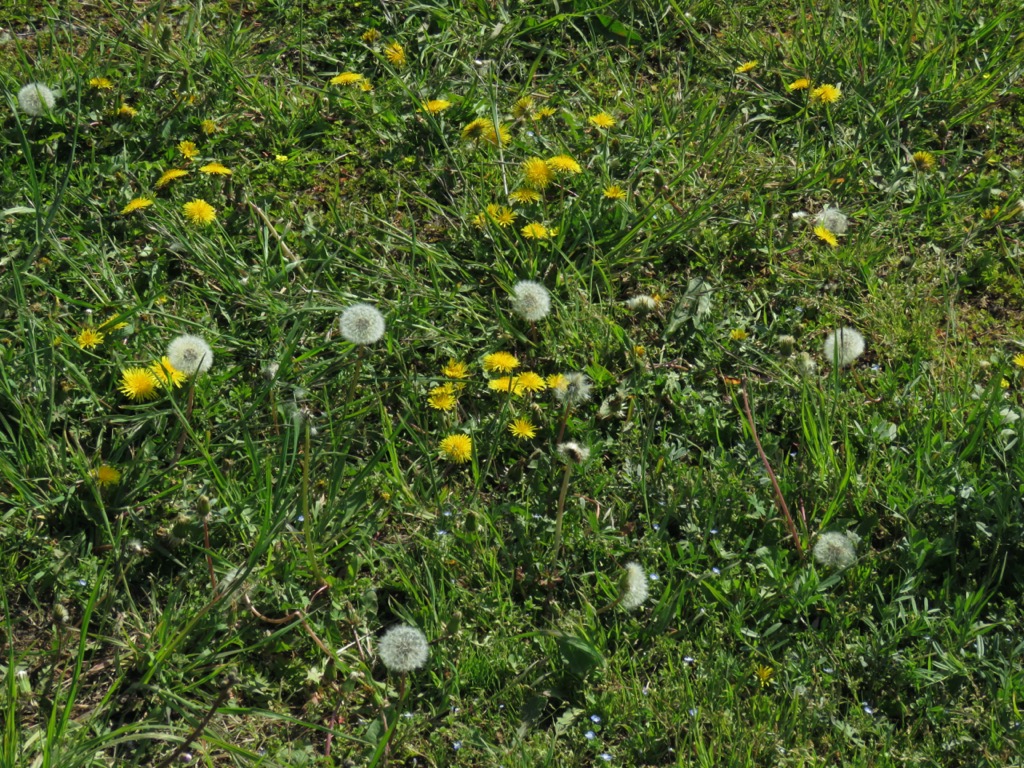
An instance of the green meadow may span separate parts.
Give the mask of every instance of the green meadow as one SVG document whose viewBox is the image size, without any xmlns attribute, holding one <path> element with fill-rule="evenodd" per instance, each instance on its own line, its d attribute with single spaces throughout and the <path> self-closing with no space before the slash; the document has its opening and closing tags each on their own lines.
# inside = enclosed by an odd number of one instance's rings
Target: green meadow
<svg viewBox="0 0 1024 768">
<path fill-rule="evenodd" d="M 1024 41 L 1019 4 L 1007 0 L 878 2 L 427 0 L 54 1 L 6 0 L 0 19 L 0 768 L 213 767 L 1024 766 L 1024 403 Z"/>
</svg>

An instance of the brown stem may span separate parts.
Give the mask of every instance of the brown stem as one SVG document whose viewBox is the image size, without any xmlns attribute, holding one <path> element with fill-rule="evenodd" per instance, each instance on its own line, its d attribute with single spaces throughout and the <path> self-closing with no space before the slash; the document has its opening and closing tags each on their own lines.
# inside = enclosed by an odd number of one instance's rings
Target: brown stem
<svg viewBox="0 0 1024 768">
<path fill-rule="evenodd" d="M 565 502 L 573 465 L 567 462 L 565 469 L 559 495 L 556 516 L 556 522 L 555 533 L 552 557 L 552 567 L 555 567 L 561 546 Z"/>
<path fill-rule="evenodd" d="M 746 389 L 746 382 L 745 378 L 740 387 L 745 415 L 752 434 L 753 439 L 759 455 L 768 475 L 774 490 L 776 504 L 779 510 L 783 515 L 799 556 L 804 559 L 804 552 L 794 520 L 784 498 L 776 476 L 770 464 L 759 439 L 750 406 Z"/>
</svg>

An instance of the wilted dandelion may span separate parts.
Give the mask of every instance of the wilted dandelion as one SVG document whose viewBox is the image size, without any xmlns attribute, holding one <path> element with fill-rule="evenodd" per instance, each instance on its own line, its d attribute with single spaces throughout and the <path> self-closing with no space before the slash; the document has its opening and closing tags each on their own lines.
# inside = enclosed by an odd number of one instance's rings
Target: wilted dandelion
<svg viewBox="0 0 1024 768">
<path fill-rule="evenodd" d="M 750 71 L 757 67 L 759 61 L 755 60 L 751 60 L 742 63 L 735 68 L 734 72 L 737 74 L 742 74 Z"/>
<path fill-rule="evenodd" d="M 654 296 L 648 295 L 638 295 L 627 299 L 624 303 L 628 309 L 636 311 L 653 312 L 659 308 L 660 303 Z"/>
<path fill-rule="evenodd" d="M 824 227 L 832 233 L 839 235 L 844 235 L 848 229 L 848 217 L 835 207 L 827 206 L 815 216 L 814 223 Z"/>
<path fill-rule="evenodd" d="M 423 110 L 434 115 L 438 114 L 450 108 L 453 104 L 449 101 L 444 99 L 432 99 L 423 103 Z"/>
<path fill-rule="evenodd" d="M 415 670 L 425 665 L 429 654 L 429 649 L 426 637 L 419 629 L 406 625 L 400 625 L 391 628 L 379 640 L 377 650 L 380 660 L 389 671 L 404 674 Z"/>
<path fill-rule="evenodd" d="M 158 381 L 148 369 L 135 367 L 122 370 L 121 382 L 119 389 L 125 396 L 137 402 L 149 400 L 157 397 Z"/>
<path fill-rule="evenodd" d="M 158 189 L 164 187 L 172 181 L 185 176 L 189 173 L 187 170 L 179 169 L 169 169 L 164 172 L 157 181 L 155 185 Z"/>
<path fill-rule="evenodd" d="M 552 386 L 557 399 L 564 404 L 572 406 L 580 404 L 589 400 L 591 396 L 591 381 L 583 372 L 572 372 L 563 375 L 564 383 L 560 387 Z"/>
<path fill-rule="evenodd" d="M 187 159 L 192 159 L 198 156 L 199 152 L 195 144 L 191 141 L 184 140 L 177 145 L 177 148 L 182 155 Z"/>
<path fill-rule="evenodd" d="M 832 531 L 820 533 L 813 548 L 813 557 L 820 565 L 834 569 L 845 569 L 854 564 L 856 560 L 855 543 L 847 533 Z"/>
<path fill-rule="evenodd" d="M 805 352 L 801 352 L 797 357 L 795 363 L 798 372 L 804 377 L 810 377 L 816 374 L 817 369 L 817 365 L 809 353 Z"/>
<path fill-rule="evenodd" d="M 354 85 L 364 80 L 364 76 L 362 74 L 351 72 L 343 72 L 333 77 L 329 81 L 331 85 L 341 85 L 343 86 Z"/>
<path fill-rule="evenodd" d="M 553 173 L 548 163 L 538 157 L 533 157 L 528 159 L 523 163 L 522 168 L 523 175 L 526 185 L 536 190 L 544 190 L 553 181 Z"/>
<path fill-rule="evenodd" d="M 819 224 L 814 227 L 813 232 L 815 236 L 830 246 L 834 248 L 838 246 L 838 241 L 834 233 L 824 226 Z"/>
<path fill-rule="evenodd" d="M 829 104 L 837 102 L 841 97 L 841 89 L 839 85 L 824 84 L 814 89 L 811 93 L 811 102 L 816 103 Z"/>
<path fill-rule="evenodd" d="M 612 184 L 604 188 L 602 194 L 605 199 L 616 200 L 623 200 L 627 199 L 627 193 L 622 187 L 616 184 Z"/>
<path fill-rule="evenodd" d="M 638 608 L 646 601 L 649 595 L 648 581 L 644 570 L 638 562 L 631 562 L 626 564 L 620 584 L 618 605 L 629 612 Z"/>
<path fill-rule="evenodd" d="M 526 280 L 518 281 L 513 287 L 511 303 L 513 311 L 526 321 L 536 322 L 547 316 L 550 312 L 550 295 L 546 288 L 538 282 Z"/>
<path fill-rule="evenodd" d="M 616 124 L 615 118 L 607 112 L 600 112 L 589 117 L 587 122 L 596 127 L 602 129 L 608 129 L 613 128 Z"/>
<path fill-rule="evenodd" d="M 123 215 L 127 215 L 137 211 L 150 207 L 154 202 L 152 199 L 144 197 L 138 197 L 131 200 L 122 208 L 120 213 Z"/>
<path fill-rule="evenodd" d="M 508 352 L 500 351 L 485 355 L 483 359 L 483 367 L 486 372 L 496 372 L 509 373 L 519 366 L 519 361 L 515 356 Z"/>
<path fill-rule="evenodd" d="M 223 175 L 227 176 L 232 175 L 232 171 L 221 163 L 217 162 L 213 162 L 199 168 L 199 172 L 210 175 Z"/>
<path fill-rule="evenodd" d="M 470 436 L 462 433 L 455 433 L 444 438 L 440 443 L 439 447 L 443 457 L 449 461 L 456 463 L 465 463 L 469 461 L 472 455 L 472 440 Z"/>
<path fill-rule="evenodd" d="M 823 351 L 826 360 L 835 364 L 839 367 L 845 367 L 854 362 L 865 351 L 865 341 L 863 336 L 853 328 L 843 327 L 830 333 L 824 342 Z"/>
<path fill-rule="evenodd" d="M 20 109 L 29 116 L 37 117 L 45 115 L 54 109 L 56 97 L 52 90 L 42 83 L 31 83 L 22 87 L 17 94 L 17 98 Z"/>
<path fill-rule="evenodd" d="M 207 342 L 199 336 L 184 334 L 172 340 L 167 348 L 166 357 L 172 368 L 188 376 L 207 372 L 213 364 L 213 351 Z"/>
<path fill-rule="evenodd" d="M 810 78 L 798 78 L 787 85 L 787 89 L 790 91 L 804 90 L 809 88 L 811 84 Z"/>
<path fill-rule="evenodd" d="M 182 210 L 186 218 L 193 224 L 199 226 L 206 226 L 213 223 L 216 218 L 216 209 L 203 199 L 198 198 L 184 204 Z"/>
<path fill-rule="evenodd" d="M 380 39 L 382 35 L 376 28 L 370 28 L 362 33 L 361 40 L 368 45 L 372 45 Z"/>
<path fill-rule="evenodd" d="M 517 418 L 508 425 L 509 432 L 516 438 L 521 440 L 526 439 L 532 439 L 536 434 L 536 428 L 528 418 Z"/>
<path fill-rule="evenodd" d="M 557 174 L 570 174 L 574 175 L 582 172 L 582 169 L 578 162 L 569 155 L 561 154 L 549 158 L 546 162 L 551 171 Z"/>
<path fill-rule="evenodd" d="M 406 54 L 402 45 L 397 42 L 394 42 L 385 47 L 384 54 L 390 63 L 397 68 L 401 68 L 405 66 L 407 62 Z"/>
<path fill-rule="evenodd" d="M 376 342 L 383 336 L 385 329 L 385 321 L 383 316 L 374 306 L 364 303 L 357 303 L 347 308 L 339 318 L 339 325 L 342 336 L 352 344 L 361 345 L 368 345 Z"/>
<path fill-rule="evenodd" d="M 573 441 L 561 443 L 557 446 L 557 450 L 562 459 L 569 464 L 577 465 L 586 461 L 590 455 L 590 449 Z"/>
<path fill-rule="evenodd" d="M 92 328 L 83 328 L 76 338 L 76 342 L 81 349 L 90 349 L 98 346 L 104 341 L 104 334 Z"/>
<path fill-rule="evenodd" d="M 774 671 L 770 666 L 760 665 L 755 668 L 754 673 L 755 677 L 759 682 L 762 688 L 769 685 L 774 675 Z"/>
</svg>

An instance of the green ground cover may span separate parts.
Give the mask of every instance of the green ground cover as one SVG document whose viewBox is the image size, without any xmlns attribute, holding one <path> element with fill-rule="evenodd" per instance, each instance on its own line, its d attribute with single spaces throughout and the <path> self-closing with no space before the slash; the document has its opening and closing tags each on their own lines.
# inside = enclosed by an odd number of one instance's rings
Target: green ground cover
<svg viewBox="0 0 1024 768">
<path fill-rule="evenodd" d="M 1024 352 L 1021 274 L 1024 38 L 1013 3 L 545 2 L 99 2 L 95 4 L 10 2 L 0 12 L 0 611 L 0 768 L 106 766 L 962 766 L 1022 764 L 1024 466 L 1020 450 Z"/>
</svg>

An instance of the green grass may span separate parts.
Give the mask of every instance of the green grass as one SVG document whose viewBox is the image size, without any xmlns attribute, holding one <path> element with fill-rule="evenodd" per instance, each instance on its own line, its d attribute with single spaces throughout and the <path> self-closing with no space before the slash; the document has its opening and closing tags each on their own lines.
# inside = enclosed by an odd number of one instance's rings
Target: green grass
<svg viewBox="0 0 1024 768">
<path fill-rule="evenodd" d="M 1021 746 L 1024 468 L 1020 452 L 1024 344 L 1020 127 L 1024 58 L 1016 12 L 1003 2 L 829 3 L 348 3 L 102 3 L 82 9 L 24 1 L 0 13 L 0 299 L 1 766 L 420 766 L 1019 765 Z M 211 369 L 139 403 L 120 392 L 124 369 L 149 366 L 183 333 L 201 335 L 215 350 Z M 489 388 L 482 360 L 496 350 L 516 354 L 522 372 L 587 374 L 593 397 L 568 409 L 548 391 L 522 397 Z M 431 645 L 428 664 L 404 677 L 387 671 L 374 650 L 384 631 L 401 622 L 421 629 Z M 559 174 L 535 203 L 509 203 L 528 158 L 573 157 L 582 172 Z M 388 323 L 381 341 L 359 348 L 341 338 L 338 316 L 357 301 L 376 305 Z M 551 292 L 552 314 L 533 325 L 510 311 L 516 281 L 538 280 Z M 821 352 L 827 333 L 844 325 L 860 330 L 868 350 L 840 371 Z M 822 531 L 857 534 L 855 565 L 837 572 L 812 554 Z M 36 80 L 60 92 L 52 113 L 33 117 L 18 108 L 17 91 Z M 633 612 L 617 604 L 626 563 L 644 567 L 650 596 Z M 814 216 L 831 205 L 851 220 L 834 249 L 813 233 Z M 478 117 L 508 126 L 507 143 L 462 136 Z M 472 437 L 469 461 L 448 461 L 439 445 L 451 433 Z M 591 450 L 568 476 L 556 446 L 562 436 Z M 208 227 L 189 223 L 181 206 L 199 197 L 217 209 Z M 459 402 L 451 412 L 429 407 L 430 390 L 450 383 Z M 793 519 L 795 542 L 758 451 L 759 441 Z M 342 71 L 362 74 L 372 89 L 328 82 Z M 538 435 L 518 441 L 507 426 L 529 417 Z M 815 103 L 813 88 L 839 85 L 838 102 Z M 510 227 L 491 220 L 487 205 L 514 209 Z M 449 359 L 468 364 L 464 381 L 441 373 Z M 522 235 L 531 221 L 554 231 L 546 240 Z M 86 327 L 105 334 L 94 348 L 76 341 Z M 160 174 L 175 167 L 190 173 L 157 189 Z M 428 98 L 452 102 L 435 115 L 420 108 Z M 99 466 L 117 469 L 117 483 L 99 484 Z M 397 41 L 406 55 L 400 67 L 385 52 Z M 601 111 L 616 119 L 607 129 L 590 122 Z M 216 160 L 231 176 L 199 171 Z M 153 205 L 122 214 L 140 196 Z"/>
</svg>

